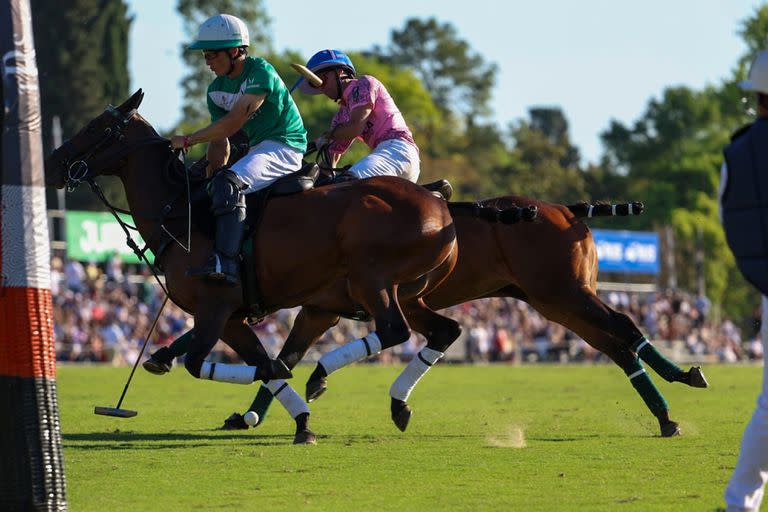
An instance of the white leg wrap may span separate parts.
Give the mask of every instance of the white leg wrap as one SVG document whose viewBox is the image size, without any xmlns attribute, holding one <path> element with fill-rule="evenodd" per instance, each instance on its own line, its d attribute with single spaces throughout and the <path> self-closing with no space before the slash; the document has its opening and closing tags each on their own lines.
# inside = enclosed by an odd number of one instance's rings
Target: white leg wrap
<svg viewBox="0 0 768 512">
<path fill-rule="evenodd" d="M 277 400 L 282 404 L 284 408 L 288 411 L 292 418 L 296 418 L 299 414 L 311 412 L 308 405 L 301 397 L 285 380 L 278 379 L 269 381 L 266 386 Z"/>
<path fill-rule="evenodd" d="M 374 331 L 361 339 L 355 340 L 341 347 L 323 355 L 319 360 L 328 375 L 337 370 L 345 366 L 373 355 L 378 354 L 381 350 L 381 342 Z"/>
<path fill-rule="evenodd" d="M 400 374 L 390 388 L 390 396 L 401 401 L 406 401 L 417 383 L 426 373 L 444 354 L 426 347 L 418 353 Z"/>
<path fill-rule="evenodd" d="M 257 368 L 252 366 L 203 362 L 200 372 L 199 378 L 201 379 L 240 384 L 252 384 L 256 378 Z"/>
</svg>

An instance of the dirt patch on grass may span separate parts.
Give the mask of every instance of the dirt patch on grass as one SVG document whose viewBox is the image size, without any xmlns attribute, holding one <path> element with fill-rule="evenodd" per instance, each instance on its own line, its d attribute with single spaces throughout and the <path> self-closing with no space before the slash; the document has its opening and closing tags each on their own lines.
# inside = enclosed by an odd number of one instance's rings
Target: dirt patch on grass
<svg viewBox="0 0 768 512">
<path fill-rule="evenodd" d="M 485 439 L 490 446 L 500 448 L 525 448 L 527 444 L 525 438 L 524 427 L 517 425 L 511 425 L 504 433 L 497 435 L 489 436 Z"/>
</svg>

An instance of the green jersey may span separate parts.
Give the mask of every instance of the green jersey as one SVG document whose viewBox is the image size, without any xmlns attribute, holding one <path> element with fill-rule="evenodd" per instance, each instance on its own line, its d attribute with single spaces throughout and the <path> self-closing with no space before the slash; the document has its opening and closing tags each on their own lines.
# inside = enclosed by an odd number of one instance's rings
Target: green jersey
<svg viewBox="0 0 768 512">
<path fill-rule="evenodd" d="M 231 80 L 227 75 L 217 77 L 207 89 L 207 102 L 212 121 L 217 121 L 229 112 L 240 97 L 244 94 L 266 94 L 263 104 L 251 115 L 242 128 L 248 137 L 251 148 L 264 140 L 278 141 L 305 153 L 307 144 L 306 133 L 299 111 L 288 90 L 272 65 L 262 58 L 246 57 L 243 73 Z"/>
</svg>

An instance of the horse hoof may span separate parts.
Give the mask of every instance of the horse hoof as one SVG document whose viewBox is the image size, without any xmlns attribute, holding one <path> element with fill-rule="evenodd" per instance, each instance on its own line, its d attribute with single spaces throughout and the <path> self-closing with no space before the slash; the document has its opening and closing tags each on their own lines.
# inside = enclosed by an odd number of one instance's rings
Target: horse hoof
<svg viewBox="0 0 768 512">
<path fill-rule="evenodd" d="M 246 423 L 243 416 L 235 411 L 231 416 L 224 420 L 224 424 L 217 430 L 246 430 L 250 427 Z"/>
<path fill-rule="evenodd" d="M 297 432 L 294 438 L 293 445 L 317 445 L 317 439 L 315 434 L 309 430 L 303 430 Z"/>
<path fill-rule="evenodd" d="M 401 432 L 405 432 L 406 430 L 413 412 L 406 402 L 392 398 L 391 413 L 392 420 Z"/>
<path fill-rule="evenodd" d="M 293 377 L 291 370 L 289 369 L 283 361 L 279 359 L 271 360 L 272 379 L 289 379 Z"/>
<path fill-rule="evenodd" d="M 705 377 L 700 367 L 692 367 L 688 373 L 688 385 L 692 387 L 701 388 L 708 388 L 708 382 Z"/>
<path fill-rule="evenodd" d="M 311 378 L 307 381 L 306 388 L 306 396 L 307 402 L 311 402 L 315 400 L 324 393 L 327 389 L 327 379 L 324 377 L 317 378 Z"/>
<path fill-rule="evenodd" d="M 158 361 L 152 358 L 150 358 L 142 364 L 143 368 L 150 373 L 157 375 L 163 375 L 167 373 L 171 370 L 171 365 Z"/>
<path fill-rule="evenodd" d="M 142 365 L 145 370 L 156 375 L 162 375 L 168 373 L 172 367 L 173 357 L 170 353 L 170 350 L 166 347 L 162 347 L 148 358 Z"/>
<path fill-rule="evenodd" d="M 671 437 L 680 436 L 682 432 L 679 427 L 678 423 L 671 421 L 662 425 L 661 426 L 661 437 Z"/>
<path fill-rule="evenodd" d="M 293 377 L 291 370 L 286 366 L 284 362 L 278 359 L 273 360 L 269 360 L 269 363 L 258 367 L 255 379 L 256 380 L 266 381 L 280 379 L 289 379 Z"/>
</svg>

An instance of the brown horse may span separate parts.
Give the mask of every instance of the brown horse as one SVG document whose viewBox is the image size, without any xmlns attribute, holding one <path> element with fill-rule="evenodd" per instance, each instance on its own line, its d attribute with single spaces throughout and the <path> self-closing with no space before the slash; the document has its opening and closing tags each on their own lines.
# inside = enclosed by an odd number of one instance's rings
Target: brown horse
<svg viewBox="0 0 768 512">
<path fill-rule="evenodd" d="M 327 295 L 330 288 L 337 302 L 369 313 L 375 321 L 376 331 L 357 343 L 369 348 L 383 349 L 406 341 L 411 333 L 404 313 L 431 316 L 430 329 L 452 339 L 461 331 L 455 321 L 432 312 L 419 297 L 435 288 L 451 271 L 458 257 L 453 216 L 469 215 L 509 223 L 535 218 L 535 209 L 513 207 L 502 211 L 470 205 L 451 206 L 422 187 L 398 178 L 382 177 L 328 186 L 270 199 L 251 241 L 255 258 L 254 270 L 262 296 L 261 314 L 305 304 L 316 304 L 315 297 Z M 92 177 L 112 174 L 121 178 L 136 226 L 155 256 L 155 263 L 164 267 L 168 292 L 174 302 L 194 316 L 195 324 L 187 351 L 186 368 L 196 378 L 248 384 L 260 378 L 275 386 L 292 375 L 281 360 L 271 361 L 257 337 L 244 320 L 251 312 L 244 303 L 243 289 L 189 278 L 185 270 L 201 264 L 212 247 L 210 238 L 197 229 L 189 231 L 189 183 L 179 177 L 187 173 L 164 139 L 136 112 L 144 95 L 140 90 L 118 108 L 110 107 L 45 160 L 47 185 L 74 187 L 85 180 L 114 213 Z M 203 361 L 219 338 L 232 347 L 249 366 L 208 363 Z M 308 430 L 308 411 L 297 415 L 297 442 L 314 442 L 314 435 Z"/>
<path fill-rule="evenodd" d="M 483 205 L 502 209 L 515 204 L 532 204 L 539 208 L 535 223 L 510 226 L 488 223 L 476 218 L 456 218 L 456 227 L 459 250 L 458 262 L 449 277 L 423 298 L 430 311 L 486 297 L 509 297 L 526 301 L 550 320 L 557 322 L 576 333 L 592 346 L 612 359 L 625 373 L 659 423 L 661 435 L 666 437 L 680 434 L 678 424 L 670 419 L 666 402 L 640 364 L 638 355 L 667 381 L 684 383 L 693 387 L 706 387 L 707 383 L 699 367 L 685 372 L 655 352 L 629 317 L 610 308 L 596 294 L 598 263 L 596 248 L 590 230 L 582 219 L 591 216 L 639 213 L 642 205 L 578 205 L 564 206 L 517 196 L 508 196 L 482 201 Z M 288 338 L 278 357 L 292 369 L 325 331 L 337 323 L 340 316 L 349 316 L 354 312 L 353 305 L 343 301 L 342 288 L 336 287 L 315 298 L 301 309 Z M 411 328 L 425 335 L 430 349 L 443 353 L 455 339 L 458 332 L 430 330 L 430 313 L 408 312 Z M 392 396 L 392 419 L 401 431 L 406 428 L 412 412 L 403 399 Z M 250 408 L 263 418 L 273 396 L 262 387 Z M 177 347 L 172 356 L 166 348 L 158 361 L 149 360 L 156 373 L 167 370 L 174 356 L 184 352 Z M 316 398 L 326 385 L 326 378 L 315 373 L 308 386 L 308 398 Z M 242 415 L 235 413 L 225 421 L 225 428 L 247 428 Z"/>
<path fill-rule="evenodd" d="M 399 344 L 411 335 L 401 309 L 420 311 L 429 309 L 418 298 L 439 284 L 452 269 L 457 257 L 454 223 L 446 203 L 421 187 L 401 179 L 386 177 L 341 184 L 270 199 L 253 240 L 258 280 L 267 312 L 304 304 L 339 282 L 345 283 L 344 300 L 362 306 L 375 320 L 376 334 L 384 346 Z M 270 361 L 258 338 L 244 321 L 242 289 L 190 278 L 186 273 L 187 268 L 201 265 L 212 247 L 209 237 L 194 229 L 186 247 L 180 243 L 165 244 L 167 231 L 182 240 L 186 239 L 188 216 L 183 186 L 167 178 L 175 157 L 167 143 L 137 112 L 144 94 L 139 90 L 121 106 L 108 108 L 45 160 L 46 184 L 73 187 L 83 180 L 97 188 L 92 178 L 99 175 L 116 175 L 121 179 L 137 229 L 164 268 L 168 292 L 175 303 L 194 315 L 195 326 L 185 365 L 193 377 L 239 383 L 290 377 L 288 369 L 279 361 Z M 251 366 L 211 364 L 203 361 L 220 336 Z M 453 321 L 430 312 L 437 323 L 453 327 Z"/>
</svg>

